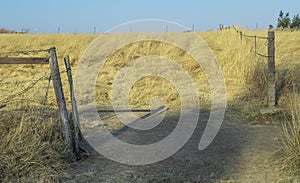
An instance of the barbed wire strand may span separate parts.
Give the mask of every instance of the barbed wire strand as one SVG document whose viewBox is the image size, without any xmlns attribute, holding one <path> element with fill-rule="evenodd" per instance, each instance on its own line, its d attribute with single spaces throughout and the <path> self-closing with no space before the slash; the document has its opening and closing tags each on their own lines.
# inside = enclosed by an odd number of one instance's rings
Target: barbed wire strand
<svg viewBox="0 0 300 183">
<path fill-rule="evenodd" d="M 249 35 L 245 34 L 241 31 L 239 30 L 234 26 L 232 26 L 235 31 L 240 34 L 244 37 L 254 38 L 263 39 L 267 39 L 267 40 L 271 38 L 261 36 L 253 35 Z"/>
<path fill-rule="evenodd" d="M 271 38 L 272 40 L 270 41 L 274 41 L 276 39 L 272 38 L 266 37 L 254 35 L 249 35 L 245 34 L 241 31 L 239 30 L 234 26 L 232 26 L 235 31 L 239 34 L 241 39 L 243 38 L 241 37 L 250 38 L 254 38 L 254 54 L 258 56 L 264 57 L 265 58 L 269 58 L 270 56 L 263 54 L 257 52 L 257 39 L 264 39 L 266 40 L 265 45 L 266 46 L 268 46 L 268 48 L 272 45 L 268 45 L 268 42 Z M 251 52 L 253 52 L 252 49 Z"/>
<path fill-rule="evenodd" d="M 8 102 L 19 96 L 23 95 L 30 91 L 32 89 L 33 89 L 36 84 L 42 81 L 45 81 L 45 78 L 50 78 L 50 77 L 53 78 L 52 76 L 49 77 L 49 75 L 45 75 L 43 76 L 38 79 L 33 81 L 30 85 L 23 89 L 21 91 L 11 95 L 5 97 L 4 99 L 0 100 L 0 104 L 2 105 L 3 103 L 3 105 Z M 68 71 L 64 70 L 60 72 L 60 74 L 65 73 Z M 50 82 L 48 79 L 48 84 L 47 87 L 50 87 L 50 83 L 49 82 Z M 48 98 L 48 94 L 47 92 L 47 96 Z M 46 100 L 45 97 L 44 100 Z"/>
<path fill-rule="evenodd" d="M 41 77 L 34 82 L 33 82 L 27 87 L 23 89 L 22 90 L 22 91 L 16 93 L 11 95 L 9 97 L 5 97 L 7 98 L 1 100 L 0 103 L 5 103 L 12 99 L 13 99 L 26 93 L 31 90 L 34 86 L 42 80 L 45 76 L 43 76 Z"/>
<path fill-rule="evenodd" d="M 34 82 L 40 79 L 35 79 L 37 80 L 28 80 L 16 81 L 6 82 L 2 82 L 1 81 L 0 86 L 9 85 L 20 85 L 25 83 Z M 46 80 L 49 78 L 46 76 L 42 79 L 40 80 Z"/>
<path fill-rule="evenodd" d="M 272 57 L 267 55 L 261 54 L 256 52 L 255 54 L 259 56 L 267 58 Z"/>
</svg>

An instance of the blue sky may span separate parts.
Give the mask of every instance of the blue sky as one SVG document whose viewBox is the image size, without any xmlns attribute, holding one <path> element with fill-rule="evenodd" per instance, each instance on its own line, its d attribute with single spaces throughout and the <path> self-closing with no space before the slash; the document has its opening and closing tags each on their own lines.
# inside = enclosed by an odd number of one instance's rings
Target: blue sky
<svg viewBox="0 0 300 183">
<path fill-rule="evenodd" d="M 259 29 L 266 29 L 269 24 L 276 25 L 278 14 L 280 10 L 291 13 L 291 17 L 295 14 L 300 14 L 300 0 L 254 0 L 250 1 L 236 0 L 176 0 L 83 0 L 53 0 L 49 1 L 39 0 L 2 0 L 0 8 L 0 27 L 20 31 L 24 28 L 28 28 L 31 33 L 56 33 L 59 27 L 61 33 L 93 33 L 95 26 L 98 33 L 104 32 L 110 28 L 129 21 L 144 19 L 161 19 L 176 22 L 190 28 L 194 24 L 196 31 L 201 31 L 213 29 L 217 29 L 219 24 L 230 25 L 240 25 L 251 29 L 255 29 L 257 24 Z"/>
</svg>

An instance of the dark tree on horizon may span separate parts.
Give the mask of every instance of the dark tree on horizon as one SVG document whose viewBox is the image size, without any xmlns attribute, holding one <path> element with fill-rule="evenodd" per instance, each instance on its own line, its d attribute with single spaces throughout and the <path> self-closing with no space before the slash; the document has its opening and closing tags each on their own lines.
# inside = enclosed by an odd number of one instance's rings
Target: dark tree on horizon
<svg viewBox="0 0 300 183">
<path fill-rule="evenodd" d="M 300 27 L 300 19 L 299 14 L 295 15 L 294 16 L 292 20 L 291 19 L 289 16 L 290 15 L 289 12 L 285 13 L 281 10 L 279 14 L 279 16 L 277 20 L 278 21 L 277 26 L 277 28 L 284 28 L 299 29 Z"/>
</svg>

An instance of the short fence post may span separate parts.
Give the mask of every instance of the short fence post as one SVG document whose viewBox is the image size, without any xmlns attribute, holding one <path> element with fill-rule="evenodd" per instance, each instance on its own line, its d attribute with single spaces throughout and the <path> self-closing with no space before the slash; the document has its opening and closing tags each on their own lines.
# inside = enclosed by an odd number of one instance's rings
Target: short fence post
<svg viewBox="0 0 300 183">
<path fill-rule="evenodd" d="M 61 79 L 59 69 L 56 52 L 56 48 L 52 48 L 50 49 L 49 50 L 49 60 L 51 72 L 51 75 L 55 92 L 58 108 L 61 118 L 61 123 L 63 130 L 65 140 L 69 146 L 69 148 L 73 153 L 74 151 L 73 142 L 71 130 L 69 121 L 68 116 L 68 112 L 66 106 L 66 104 L 63 91 Z"/>
<path fill-rule="evenodd" d="M 75 134 L 74 135 L 75 153 L 78 154 L 79 152 L 79 141 L 82 141 L 82 135 L 80 129 L 80 124 L 78 112 L 74 91 L 72 75 L 70 62 L 69 57 L 70 56 L 66 56 L 64 59 L 65 64 L 67 72 L 70 89 L 70 95 L 72 106 L 72 113 L 74 121 L 73 123 L 74 125 L 74 130 Z"/>
<path fill-rule="evenodd" d="M 268 107 L 275 107 L 277 103 L 276 98 L 276 94 L 275 75 L 275 36 L 274 31 L 268 31 Z"/>
</svg>

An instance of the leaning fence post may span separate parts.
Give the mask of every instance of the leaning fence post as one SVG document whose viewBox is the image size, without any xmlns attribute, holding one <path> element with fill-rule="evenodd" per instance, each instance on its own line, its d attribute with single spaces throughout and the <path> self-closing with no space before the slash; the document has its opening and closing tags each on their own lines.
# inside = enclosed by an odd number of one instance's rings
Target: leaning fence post
<svg viewBox="0 0 300 183">
<path fill-rule="evenodd" d="M 49 49 L 49 64 L 50 62 L 51 75 L 55 92 L 56 98 L 61 119 L 61 123 L 64 135 L 65 140 L 69 146 L 70 150 L 74 152 L 73 142 L 71 130 L 69 121 L 68 116 L 68 112 L 66 106 L 63 90 L 62 85 L 59 69 L 56 52 L 56 48 L 54 47 Z"/>
<path fill-rule="evenodd" d="M 82 135 L 80 129 L 80 124 L 78 112 L 74 91 L 72 75 L 71 71 L 71 67 L 70 63 L 69 56 L 66 56 L 64 59 L 65 64 L 67 72 L 70 89 L 70 95 L 72 106 L 72 113 L 74 121 L 73 123 L 74 125 L 74 130 L 75 134 L 74 135 L 75 151 L 78 155 L 79 151 L 79 141 L 82 141 Z"/>
<path fill-rule="evenodd" d="M 276 106 L 277 102 L 276 101 L 276 94 L 275 75 L 275 36 L 274 31 L 268 31 L 268 107 L 272 107 Z"/>
</svg>

